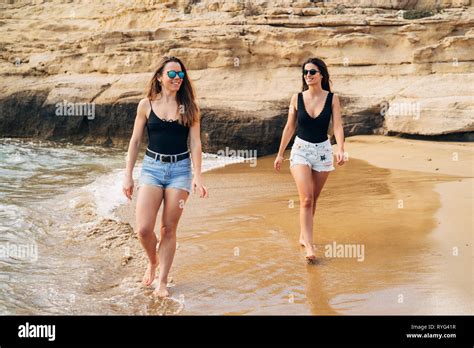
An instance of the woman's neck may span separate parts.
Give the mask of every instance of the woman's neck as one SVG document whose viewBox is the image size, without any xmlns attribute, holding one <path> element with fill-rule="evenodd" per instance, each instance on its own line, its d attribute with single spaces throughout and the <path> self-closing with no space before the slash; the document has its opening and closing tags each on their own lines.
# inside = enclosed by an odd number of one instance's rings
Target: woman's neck
<svg viewBox="0 0 474 348">
<path fill-rule="evenodd" d="M 308 90 L 309 94 L 313 96 L 317 96 L 324 92 L 323 91 L 323 90 L 320 84 L 318 85 L 310 85 L 308 86 Z"/>
<path fill-rule="evenodd" d="M 167 89 L 162 89 L 160 93 L 161 94 L 161 98 L 159 99 L 163 99 L 163 101 L 167 103 L 170 102 L 175 101 L 176 99 L 177 92 L 173 91 L 165 90 Z"/>
</svg>

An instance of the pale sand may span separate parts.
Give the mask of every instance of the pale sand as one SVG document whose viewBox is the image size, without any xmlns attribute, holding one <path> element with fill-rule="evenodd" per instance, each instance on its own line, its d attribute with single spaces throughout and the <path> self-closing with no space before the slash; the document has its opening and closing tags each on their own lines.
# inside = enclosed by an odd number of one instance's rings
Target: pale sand
<svg viewBox="0 0 474 348">
<path fill-rule="evenodd" d="M 423 172 L 435 174 L 445 174 L 473 178 L 474 176 L 474 147 L 473 143 L 460 142 L 447 142 L 416 140 L 395 137 L 368 135 L 366 136 L 354 136 L 346 139 L 345 149 L 351 159 L 351 157 L 364 160 L 375 166 L 379 167 Z"/>
<path fill-rule="evenodd" d="M 436 225 L 430 236 L 436 246 L 436 256 L 442 261 L 437 263 L 440 268 L 428 276 L 435 278 L 436 286 L 430 292 L 438 292 L 437 296 L 423 299 L 432 309 L 431 313 L 474 313 L 474 264 L 473 254 L 474 214 L 474 144 L 463 142 L 439 142 L 380 136 L 355 136 L 347 139 L 346 146 L 350 157 L 362 159 L 375 166 L 428 173 L 453 175 L 453 179 L 447 182 L 438 178 L 433 190 L 439 194 L 440 206 L 435 215 Z M 463 302 L 467 307 L 461 308 Z"/>
<path fill-rule="evenodd" d="M 286 161 L 281 174 L 275 174 L 272 168 L 274 156 L 259 158 L 256 168 L 246 164 L 237 164 L 205 173 L 205 182 L 210 190 L 210 198 L 203 200 L 194 195 L 188 201 L 178 231 L 179 246 L 171 274 L 176 285 L 171 290 L 174 297 L 186 299 L 183 314 L 465 314 L 472 313 L 472 176 L 472 144 L 430 142 L 378 136 L 360 136 L 347 138 L 346 149 L 351 157 L 348 162 L 331 174 L 318 202 L 314 229 L 315 243 L 318 247 L 319 264 L 310 266 L 304 264 L 304 252 L 297 242 L 299 232 L 297 192 Z M 333 243 L 364 246 L 363 261 L 351 257 L 332 258 L 325 255 L 325 248 Z M 134 226 L 135 193 L 133 202 L 118 209 L 120 218 Z M 131 261 L 129 270 L 139 280 L 144 270 L 143 257 Z M 451 164 L 448 159 L 452 152 L 458 152 L 460 161 Z M 139 245 L 135 242 L 133 254 L 140 254 Z M 458 247 L 458 256 L 453 255 L 453 247 Z"/>
</svg>

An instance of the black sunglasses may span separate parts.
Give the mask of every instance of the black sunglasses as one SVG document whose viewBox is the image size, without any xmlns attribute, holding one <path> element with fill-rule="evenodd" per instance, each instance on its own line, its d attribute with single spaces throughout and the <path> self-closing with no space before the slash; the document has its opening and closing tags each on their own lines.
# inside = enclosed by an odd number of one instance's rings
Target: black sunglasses
<svg viewBox="0 0 474 348">
<path fill-rule="evenodd" d="M 314 69 L 307 70 L 305 69 L 303 70 L 303 74 L 305 77 L 308 73 L 309 72 L 312 76 L 319 72 L 318 70 Z"/>
<path fill-rule="evenodd" d="M 177 72 L 173 70 L 171 70 L 167 72 L 168 77 L 172 79 L 174 79 L 176 76 L 177 74 L 180 79 L 184 79 L 185 73 L 182 71 Z"/>
</svg>

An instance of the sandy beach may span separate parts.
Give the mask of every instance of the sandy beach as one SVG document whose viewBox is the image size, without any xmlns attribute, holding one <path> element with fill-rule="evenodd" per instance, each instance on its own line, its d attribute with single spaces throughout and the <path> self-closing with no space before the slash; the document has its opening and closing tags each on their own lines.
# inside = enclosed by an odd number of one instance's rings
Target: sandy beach
<svg viewBox="0 0 474 348">
<path fill-rule="evenodd" d="M 474 184 L 473 61 L 472 51 L 474 11 L 473 1 L 236 1 L 214 0 L 186 1 L 33 1 L 11 0 L 0 2 L 1 18 L 0 103 L 0 174 L 0 314 L 109 314 L 113 315 L 210 314 L 296 314 L 300 315 L 383 314 L 473 314 L 473 263 L 472 252 Z M 190 196 L 177 231 L 179 245 L 170 275 L 171 298 L 158 301 L 141 283 L 147 260 L 134 231 L 137 185 L 131 202 L 127 202 L 121 190 L 127 151 L 131 139 L 140 100 L 160 89 L 152 81 L 162 56 L 174 56 L 182 60 L 200 110 L 200 131 L 205 168 L 220 167 L 227 150 L 259 152 L 258 162 L 234 164 L 205 172 L 204 179 L 211 196 L 206 199 Z M 331 173 L 317 204 L 314 231 L 318 263 L 306 266 L 299 241 L 299 201 L 296 186 L 289 171 L 288 150 L 281 174 L 273 171 L 273 162 L 288 115 L 289 98 L 302 88 L 303 63 L 313 56 L 322 59 L 329 70 L 317 68 L 339 98 L 348 162 Z M 149 139 L 143 138 L 135 180 Z M 405 134 L 404 138 L 380 134 Z"/>
<path fill-rule="evenodd" d="M 181 314 L 301 314 L 305 315 L 372 314 L 472 314 L 473 292 L 472 242 L 473 222 L 473 144 L 466 143 L 425 141 L 382 136 L 357 136 L 346 139 L 346 148 L 350 160 L 331 174 L 318 202 L 315 219 L 314 235 L 318 259 L 316 266 L 303 263 L 304 253 L 297 241 L 299 231 L 298 214 L 298 195 L 286 161 L 280 174 L 273 172 L 273 156 L 258 158 L 256 167 L 249 163 L 234 164 L 205 173 L 205 181 L 210 191 L 210 197 L 204 200 L 192 195 L 188 201 L 178 229 L 178 249 L 171 272 L 171 299 L 150 302 L 165 313 L 178 302 L 182 305 Z M 129 240 L 131 253 L 123 270 L 136 287 L 145 268 L 145 260 L 137 239 Z M 133 201 L 118 208 L 116 212 L 122 222 L 134 226 L 135 192 Z M 330 253 L 342 246 L 347 248 L 343 254 Z M 151 297 L 151 290 L 143 290 Z M 117 252 L 117 258 L 124 256 Z"/>
</svg>

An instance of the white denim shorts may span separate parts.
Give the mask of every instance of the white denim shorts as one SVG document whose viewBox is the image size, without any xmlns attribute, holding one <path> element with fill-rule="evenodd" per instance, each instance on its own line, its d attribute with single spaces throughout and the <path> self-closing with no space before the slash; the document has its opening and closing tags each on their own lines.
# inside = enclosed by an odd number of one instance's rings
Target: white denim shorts
<svg viewBox="0 0 474 348">
<path fill-rule="evenodd" d="M 335 170 L 333 163 L 333 153 L 332 146 L 329 139 L 323 142 L 315 143 L 308 142 L 296 136 L 294 143 L 291 149 L 290 158 L 290 168 L 298 164 L 308 165 L 311 169 L 319 172 L 324 171 L 331 171 Z"/>
</svg>

